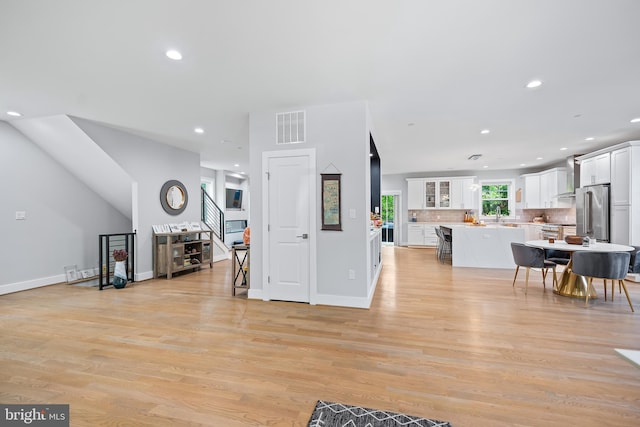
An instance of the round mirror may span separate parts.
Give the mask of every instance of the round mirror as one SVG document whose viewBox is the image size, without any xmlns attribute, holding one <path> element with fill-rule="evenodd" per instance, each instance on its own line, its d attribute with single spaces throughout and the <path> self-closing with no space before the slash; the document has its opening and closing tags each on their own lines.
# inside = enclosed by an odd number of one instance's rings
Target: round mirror
<svg viewBox="0 0 640 427">
<path fill-rule="evenodd" d="M 162 188 L 160 194 L 160 201 L 163 208 L 166 212 L 172 215 L 177 215 L 184 211 L 187 205 L 188 199 L 186 188 L 182 183 L 176 180 L 170 180 L 165 183 Z"/>
<path fill-rule="evenodd" d="M 180 209 L 183 205 L 185 201 L 184 193 L 181 187 L 174 185 L 169 188 L 166 195 L 167 202 L 170 207 L 175 210 Z"/>
</svg>

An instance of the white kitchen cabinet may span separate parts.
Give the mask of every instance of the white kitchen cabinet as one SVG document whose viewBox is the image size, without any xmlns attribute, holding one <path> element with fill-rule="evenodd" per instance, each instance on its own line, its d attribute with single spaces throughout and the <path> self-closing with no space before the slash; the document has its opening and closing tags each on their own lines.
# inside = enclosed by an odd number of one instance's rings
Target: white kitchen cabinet
<svg viewBox="0 0 640 427">
<path fill-rule="evenodd" d="M 438 182 L 438 208 L 451 208 L 451 180 L 442 180 Z"/>
<path fill-rule="evenodd" d="M 456 178 L 451 180 L 451 209 L 476 209 L 477 207 L 474 202 L 474 196 L 476 193 L 472 187 L 474 182 L 474 178 Z"/>
<path fill-rule="evenodd" d="M 414 224 L 410 223 L 408 226 L 407 240 L 407 244 L 411 246 L 420 246 L 424 245 L 424 224 Z"/>
<path fill-rule="evenodd" d="M 627 147 L 622 149 L 616 150 L 611 153 L 611 205 L 627 205 L 631 204 L 631 170 L 632 166 L 631 161 L 631 147 Z"/>
<path fill-rule="evenodd" d="M 474 192 L 472 188 L 474 181 L 474 177 L 454 177 L 450 178 L 408 178 L 407 194 L 408 202 L 408 209 L 412 210 L 419 209 L 475 209 Z"/>
<path fill-rule="evenodd" d="M 408 179 L 408 191 L 407 195 L 408 199 L 408 209 L 412 210 L 421 209 L 425 209 L 425 183 L 424 179 Z"/>
<path fill-rule="evenodd" d="M 555 196 L 559 194 L 567 191 L 567 173 L 565 168 L 554 168 L 540 173 L 540 207 L 545 208 L 570 207 L 568 206 L 561 205 L 561 201 Z"/>
<path fill-rule="evenodd" d="M 408 226 L 408 239 L 407 244 L 410 246 L 437 246 L 438 241 L 435 229 L 438 225 L 434 224 L 428 224 L 420 223 L 422 224 L 409 223 Z"/>
<path fill-rule="evenodd" d="M 437 246 L 438 242 L 437 234 L 436 233 L 435 228 L 438 225 L 424 224 L 424 236 L 423 245 L 428 246 L 433 246 L 433 247 Z"/>
<path fill-rule="evenodd" d="M 610 183 L 611 175 L 610 152 L 599 154 L 599 155 L 581 160 L 580 165 L 580 185 L 583 187 L 588 185 L 603 184 Z"/>
<path fill-rule="evenodd" d="M 524 228 L 525 232 L 525 241 L 534 240 L 538 240 L 542 239 L 542 225 L 536 224 L 521 224 L 520 227 Z"/>
<path fill-rule="evenodd" d="M 615 205 L 611 206 L 610 229 L 610 242 L 618 244 L 628 245 L 632 244 L 630 240 L 631 236 L 630 232 L 631 228 L 631 220 L 630 211 L 631 207 L 628 205 Z"/>
<path fill-rule="evenodd" d="M 542 208 L 541 199 L 540 174 L 528 174 L 524 176 L 524 187 L 525 191 L 524 198 L 524 209 L 538 208 Z"/>
<path fill-rule="evenodd" d="M 451 209 L 451 181 L 448 179 L 425 179 L 424 205 L 426 209 L 435 208 Z"/>
</svg>

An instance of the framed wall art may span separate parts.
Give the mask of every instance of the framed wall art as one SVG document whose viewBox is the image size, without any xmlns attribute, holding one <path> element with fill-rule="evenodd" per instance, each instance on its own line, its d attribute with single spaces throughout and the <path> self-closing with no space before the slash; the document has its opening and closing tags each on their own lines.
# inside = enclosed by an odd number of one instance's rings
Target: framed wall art
<svg viewBox="0 0 640 427">
<path fill-rule="evenodd" d="M 321 229 L 325 230 L 342 231 L 341 224 L 341 174 L 321 174 L 322 196 L 322 224 Z"/>
</svg>

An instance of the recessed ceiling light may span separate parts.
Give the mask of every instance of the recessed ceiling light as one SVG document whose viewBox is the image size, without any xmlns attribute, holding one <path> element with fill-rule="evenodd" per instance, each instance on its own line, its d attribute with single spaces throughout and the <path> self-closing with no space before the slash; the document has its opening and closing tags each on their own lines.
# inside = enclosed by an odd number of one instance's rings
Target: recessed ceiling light
<svg viewBox="0 0 640 427">
<path fill-rule="evenodd" d="M 196 127 L 195 129 L 194 127 L 194 132 L 198 134 L 202 134 L 204 133 L 204 129 L 200 128 L 201 127 Z"/>
<path fill-rule="evenodd" d="M 520 165 L 521 167 L 526 166 L 526 164 L 522 163 Z"/>
<path fill-rule="evenodd" d="M 22 114 L 18 112 L 12 111 L 7 111 L 7 113 L 6 114 L 10 116 L 17 117 L 23 116 L 22 115 Z"/>
<path fill-rule="evenodd" d="M 564 147 L 560 148 L 560 151 L 564 151 L 568 149 L 567 147 Z"/>
<path fill-rule="evenodd" d="M 536 160 L 543 160 L 543 157 L 537 157 Z"/>
<path fill-rule="evenodd" d="M 542 82 L 539 80 L 532 80 L 525 86 L 528 88 L 535 88 L 541 86 Z"/>
<path fill-rule="evenodd" d="M 247 173 L 244 171 L 239 172 L 244 175 L 245 174 Z"/>
<path fill-rule="evenodd" d="M 490 133 L 490 130 L 489 129 L 485 129 L 480 132 L 482 134 L 486 134 Z"/>
<path fill-rule="evenodd" d="M 635 118 L 629 121 L 632 123 L 639 123 L 640 121 L 640 117 L 636 117 L 638 118 Z"/>
<path fill-rule="evenodd" d="M 483 168 L 488 168 L 488 165 L 484 165 Z"/>
<path fill-rule="evenodd" d="M 470 156 L 469 155 L 468 160 L 477 160 L 483 155 L 481 154 L 474 154 Z"/>
<path fill-rule="evenodd" d="M 592 137 L 589 137 L 585 138 L 585 141 L 592 141 L 596 138 Z"/>
<path fill-rule="evenodd" d="M 238 167 L 241 165 L 238 164 L 234 164 L 234 167 Z"/>
<path fill-rule="evenodd" d="M 174 60 L 180 60 L 182 59 L 182 55 L 179 51 L 175 50 L 169 50 L 166 52 L 166 56 L 171 59 Z"/>
</svg>

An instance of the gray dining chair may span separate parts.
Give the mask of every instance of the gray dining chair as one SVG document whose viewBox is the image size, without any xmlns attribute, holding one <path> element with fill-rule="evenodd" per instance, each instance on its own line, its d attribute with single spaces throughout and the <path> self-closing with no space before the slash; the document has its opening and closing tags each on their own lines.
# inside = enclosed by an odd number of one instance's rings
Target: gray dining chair
<svg viewBox="0 0 640 427">
<path fill-rule="evenodd" d="M 616 280 L 625 293 L 632 312 L 634 311 L 624 280 L 627 274 L 630 263 L 630 252 L 602 252 L 578 251 L 573 254 L 572 263 L 572 269 L 573 273 L 587 277 L 590 286 L 594 277 L 604 279 L 604 286 L 605 302 L 607 299 L 607 293 L 606 284 L 607 280 L 612 280 L 611 298 L 613 302 L 614 286 Z M 586 304 L 588 304 L 589 298 L 589 291 L 586 294 Z"/>
<path fill-rule="evenodd" d="M 525 294 L 527 294 L 528 286 L 529 272 L 531 268 L 539 268 L 542 272 L 543 286 L 546 290 L 546 285 L 545 281 L 549 268 L 551 268 L 553 272 L 553 282 L 554 288 L 557 287 L 556 267 L 556 263 L 545 259 L 545 251 L 541 248 L 531 247 L 521 243 L 512 242 L 511 247 L 516 269 L 512 286 L 515 286 L 515 283 L 520 267 L 526 267 L 525 288 Z"/>
</svg>

